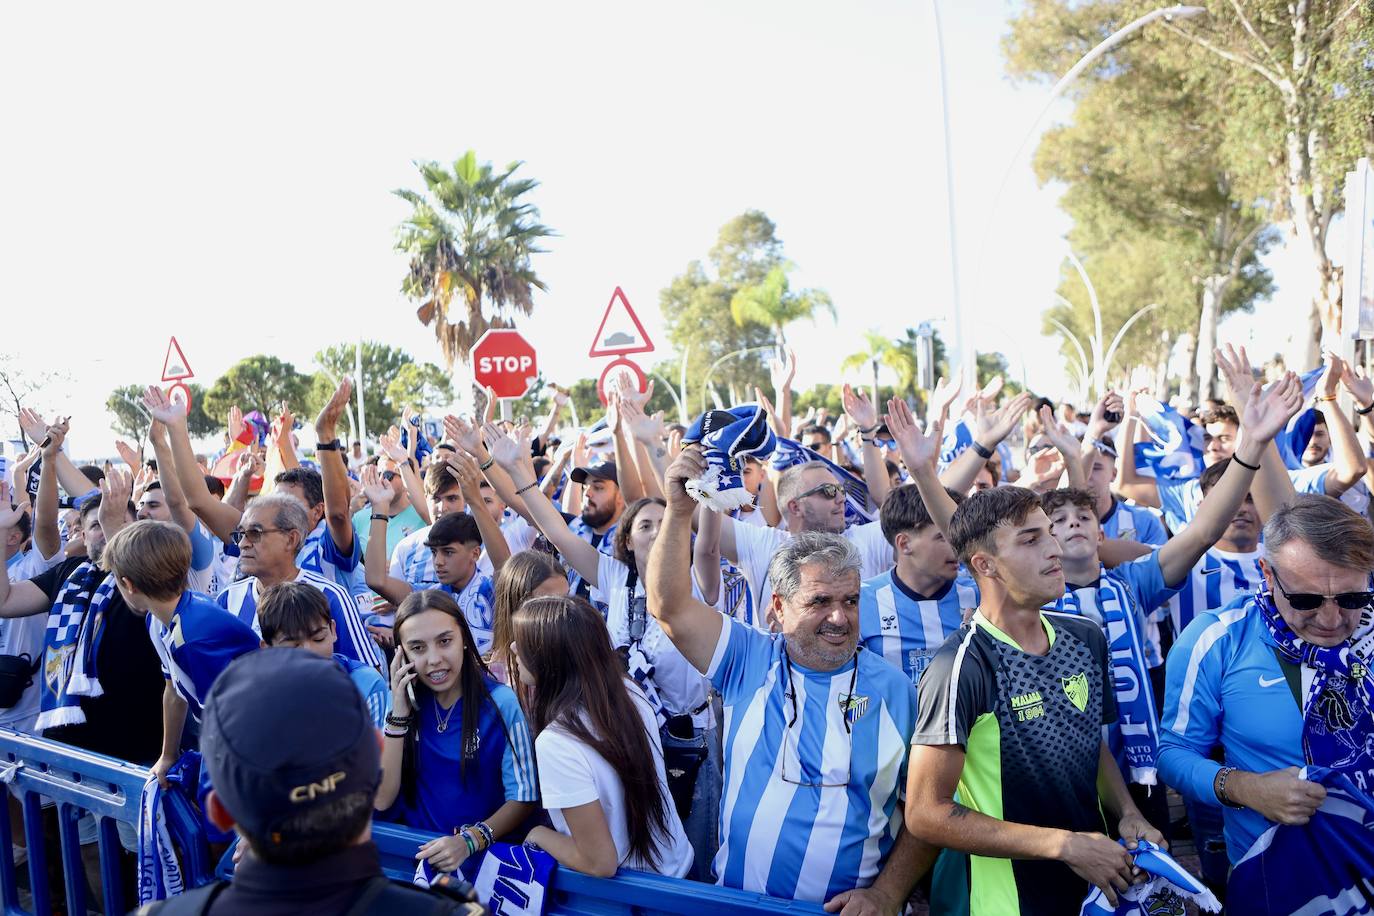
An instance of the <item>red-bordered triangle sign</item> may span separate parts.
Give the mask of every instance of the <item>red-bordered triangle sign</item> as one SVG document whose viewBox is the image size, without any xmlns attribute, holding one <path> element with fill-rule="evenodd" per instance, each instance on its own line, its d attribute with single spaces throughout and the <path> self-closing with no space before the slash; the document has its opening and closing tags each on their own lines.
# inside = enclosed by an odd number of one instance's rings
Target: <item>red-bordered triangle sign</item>
<svg viewBox="0 0 1374 916">
<path fill-rule="evenodd" d="M 631 353 L 652 352 L 655 348 L 621 288 L 617 286 L 602 318 L 589 352 L 590 357 L 609 356 L 620 356 Z"/>
<path fill-rule="evenodd" d="M 162 372 L 162 381 L 176 381 L 195 376 L 174 335 L 170 340 Z"/>
</svg>

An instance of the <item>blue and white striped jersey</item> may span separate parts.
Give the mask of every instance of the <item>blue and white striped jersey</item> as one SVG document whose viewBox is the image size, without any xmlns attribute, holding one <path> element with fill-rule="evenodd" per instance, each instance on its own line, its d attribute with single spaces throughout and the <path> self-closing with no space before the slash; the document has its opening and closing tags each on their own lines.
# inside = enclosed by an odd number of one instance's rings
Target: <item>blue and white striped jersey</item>
<svg viewBox="0 0 1374 916">
<path fill-rule="evenodd" d="M 1105 519 L 1099 521 L 1104 538 L 1135 541 L 1157 547 L 1166 543 L 1168 537 L 1160 517 L 1148 508 L 1129 504 L 1119 499 L 1114 499 L 1114 506 Z"/>
<path fill-rule="evenodd" d="M 260 644 L 259 637 L 241 622 L 222 613 L 220 607 L 207 596 L 188 590 L 182 594 L 169 626 L 164 626 L 151 612 L 144 618 L 152 644 L 160 659 L 164 676 L 187 703 L 190 713 L 199 720 L 203 702 L 215 680 L 228 664 L 241 655 L 257 650 Z"/>
<path fill-rule="evenodd" d="M 853 661 L 833 671 L 813 671 L 788 660 L 782 635 L 766 634 L 726 617 L 708 674 L 725 703 L 724 786 L 721 803 L 721 844 L 714 863 L 718 884 L 784 898 L 821 902 L 842 891 L 871 885 L 885 862 L 902 822 L 901 798 L 916 710 L 916 692 L 908 677 L 860 645 Z"/>
<path fill-rule="evenodd" d="M 439 588 L 438 576 L 433 561 L 433 551 L 425 544 L 432 525 L 420 529 L 405 536 L 392 551 L 389 564 L 389 575 L 394 578 L 404 580 L 414 591 Z"/>
<path fill-rule="evenodd" d="M 380 672 L 386 669 L 383 656 L 365 628 L 354 599 L 345 588 L 312 572 L 300 569 L 295 580 L 313 586 L 324 594 L 329 604 L 336 628 L 336 649 L 338 653 L 367 664 Z M 236 581 L 220 592 L 216 599 L 219 606 L 231 612 L 257 633 L 261 632 L 257 621 L 258 579 L 251 576 Z"/>
<path fill-rule="evenodd" d="M 940 591 L 928 597 L 911 590 L 898 578 L 895 568 L 863 582 L 860 595 L 859 614 L 860 641 L 870 651 L 882 657 L 908 675 L 913 685 L 917 683 L 930 659 L 948 637 L 962 626 L 966 612 L 978 607 L 979 594 L 976 584 L 970 579 L 962 577 L 952 580 Z"/>
<path fill-rule="evenodd" d="M 367 590 L 361 567 L 361 543 L 355 532 L 352 554 L 345 556 L 336 545 L 325 520 L 321 520 L 307 536 L 298 553 L 296 566 L 341 586 L 352 596 Z"/>
<path fill-rule="evenodd" d="M 1156 483 L 1165 519 L 1170 529 L 1175 532 L 1181 531 L 1192 519 L 1202 501 L 1200 482 L 1197 478 L 1182 480 L 1157 479 Z M 1298 494 L 1325 494 L 1327 473 L 1332 469 L 1332 464 L 1322 464 L 1317 466 L 1289 469 L 1288 473 Z"/>
<path fill-rule="evenodd" d="M 1176 638 L 1202 611 L 1219 609 L 1231 604 L 1237 597 L 1256 593 L 1264 580 L 1258 562 L 1263 556 L 1263 549 L 1245 553 L 1228 552 L 1212 546 L 1190 572 L 1178 595 L 1169 603 L 1168 609 Z"/>
</svg>

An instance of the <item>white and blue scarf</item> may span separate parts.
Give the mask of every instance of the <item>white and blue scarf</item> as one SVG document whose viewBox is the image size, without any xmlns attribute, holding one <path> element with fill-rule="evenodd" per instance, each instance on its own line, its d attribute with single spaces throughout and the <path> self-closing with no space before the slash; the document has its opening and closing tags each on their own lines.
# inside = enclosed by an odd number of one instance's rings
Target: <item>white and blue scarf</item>
<svg viewBox="0 0 1374 916">
<path fill-rule="evenodd" d="M 1142 630 L 1142 616 L 1135 611 L 1126 583 L 1113 579 L 1112 586 L 1104 588 L 1101 577 L 1093 589 L 1097 611 L 1101 616 L 1113 670 L 1113 686 L 1118 712 L 1118 722 L 1109 729 L 1114 751 L 1127 768 L 1130 782 L 1151 787 L 1157 783 L 1157 764 L 1159 729 L 1148 671 L 1147 641 Z M 1071 587 L 1064 596 L 1044 609 L 1068 613 L 1084 614 L 1077 591 Z"/>
<path fill-rule="evenodd" d="M 877 512 L 869 509 L 869 494 L 865 482 L 834 462 L 790 439 L 777 437 L 770 463 L 775 470 L 782 471 L 794 466 L 807 463 L 819 463 L 829 469 L 846 491 L 845 516 L 847 525 L 861 524 L 876 520 Z"/>
<path fill-rule="evenodd" d="M 1367 916 L 1374 913 L 1374 796 L 1360 789 L 1350 777 L 1322 767 L 1306 767 L 1301 771 L 1301 778 L 1324 785 L 1327 797 L 1306 825 L 1275 825 L 1259 836 L 1231 872 L 1227 892 L 1228 911 L 1250 916 L 1287 916 L 1298 913 L 1314 916 Z"/>
<path fill-rule="evenodd" d="M 42 673 L 40 714 L 35 725 L 38 730 L 86 722 L 79 697 L 100 697 L 103 693 L 96 670 L 96 657 L 104 627 L 104 615 L 116 588 L 113 575 L 106 573 L 89 561 L 78 566 L 67 579 L 48 616 L 45 634 L 44 660 Z"/>
<path fill-rule="evenodd" d="M 1135 850 L 1130 850 L 1136 867 L 1152 877 L 1148 880 L 1118 893 L 1118 904 L 1113 908 L 1100 888 L 1094 887 L 1081 908 L 1079 916 L 1185 916 L 1184 901 L 1193 901 L 1202 912 L 1219 912 L 1222 906 L 1212 892 L 1160 847 L 1147 840 L 1139 839 Z M 1236 912 L 1250 913 L 1249 909 Z"/>
<path fill-rule="evenodd" d="M 485 853 L 473 887 L 478 900 L 487 906 L 491 913 L 506 916 L 544 916 L 549 896 L 548 889 L 557 863 L 550 854 L 536 847 L 495 842 Z M 447 874 L 432 867 L 427 860 L 420 860 L 412 883 L 426 889 Z"/>
<path fill-rule="evenodd" d="M 1368 647 L 1354 645 L 1349 641 L 1333 647 L 1322 647 L 1300 640 L 1275 608 L 1267 579 L 1253 600 L 1257 602 L 1265 625 L 1283 659 L 1294 665 L 1308 665 L 1314 673 L 1303 707 L 1302 744 L 1306 764 L 1354 774 L 1374 767 L 1374 702 L 1371 698 L 1371 683 L 1374 679 L 1370 666 L 1374 660 L 1360 653 Z"/>
<path fill-rule="evenodd" d="M 684 435 L 683 444 L 700 444 L 708 467 L 702 477 L 685 481 L 686 491 L 700 503 L 715 511 L 726 513 L 754 502 L 754 495 L 744 487 L 742 476 L 745 458 L 752 457 L 762 460 L 773 453 L 777 438 L 769 426 L 767 414 L 755 405 L 746 405 L 726 410 L 710 410 L 698 417 Z"/>
<path fill-rule="evenodd" d="M 1144 477 L 1182 481 L 1199 477 L 1203 471 L 1204 429 L 1172 408 L 1146 396 L 1141 396 L 1137 400 L 1141 421 L 1151 441 L 1134 443 L 1137 473 Z"/>
<path fill-rule="evenodd" d="M 156 900 L 162 900 L 182 893 L 185 888 L 181 871 L 167 825 L 163 805 L 163 791 L 156 777 L 150 776 L 143 788 L 140 800 L 137 841 L 138 859 L 138 890 L 140 906 Z"/>
</svg>

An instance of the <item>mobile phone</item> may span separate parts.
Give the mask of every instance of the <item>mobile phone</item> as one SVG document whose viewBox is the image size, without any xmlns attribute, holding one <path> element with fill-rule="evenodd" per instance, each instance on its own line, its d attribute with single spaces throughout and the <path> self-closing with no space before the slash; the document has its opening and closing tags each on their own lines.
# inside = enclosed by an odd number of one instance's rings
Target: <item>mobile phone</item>
<svg viewBox="0 0 1374 916">
<path fill-rule="evenodd" d="M 1116 424 L 1120 423 L 1123 417 L 1122 413 L 1118 411 L 1104 411 L 1103 417 L 1106 422 L 1110 424 Z"/>
<path fill-rule="evenodd" d="M 412 712 L 418 711 L 418 705 L 412 680 L 407 682 L 405 686 L 407 697 L 411 707 Z M 400 655 L 404 663 L 410 663 L 410 660 L 403 646 L 398 642 L 396 646 L 396 650 Z"/>
</svg>

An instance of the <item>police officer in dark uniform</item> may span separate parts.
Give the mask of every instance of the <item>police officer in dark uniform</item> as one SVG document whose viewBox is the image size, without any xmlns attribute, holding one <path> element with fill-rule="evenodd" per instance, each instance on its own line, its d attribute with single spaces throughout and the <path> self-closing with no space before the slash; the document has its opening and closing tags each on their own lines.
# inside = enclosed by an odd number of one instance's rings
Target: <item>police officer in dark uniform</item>
<svg viewBox="0 0 1374 916">
<path fill-rule="evenodd" d="M 143 908 L 139 913 L 274 916 L 278 914 L 364 914 L 394 912 L 429 914 L 481 913 L 481 907 L 385 878 L 371 833 L 373 802 L 380 779 L 380 738 L 358 690 L 339 664 L 297 649 L 263 649 L 236 659 L 217 679 L 205 704 L 201 747 L 212 790 L 205 801 L 209 820 L 224 830 L 234 829 L 247 846 L 231 883 L 219 882 Z"/>
</svg>

